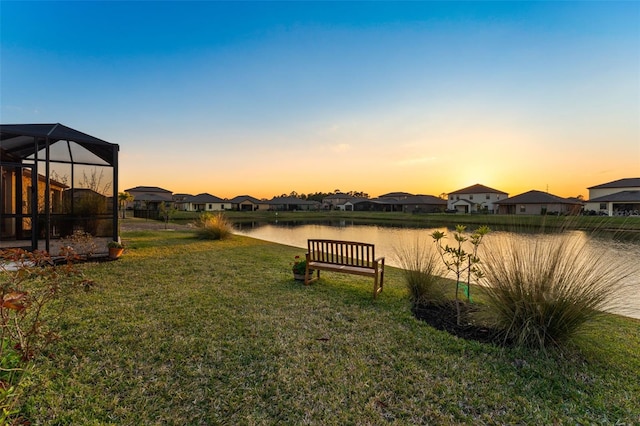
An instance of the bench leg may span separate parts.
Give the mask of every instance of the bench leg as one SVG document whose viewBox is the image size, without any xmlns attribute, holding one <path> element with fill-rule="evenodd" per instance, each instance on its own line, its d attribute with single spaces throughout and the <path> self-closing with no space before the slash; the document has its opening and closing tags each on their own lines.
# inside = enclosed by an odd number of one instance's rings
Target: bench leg
<svg viewBox="0 0 640 426">
<path fill-rule="evenodd" d="M 305 270 L 305 275 L 304 284 L 307 285 L 314 281 L 319 279 L 320 277 L 320 270 L 315 270 L 311 271 L 309 270 L 308 265 Z M 316 273 L 316 277 L 314 280 L 313 276 L 313 272 L 315 271 Z"/>
<path fill-rule="evenodd" d="M 379 291 L 378 290 L 378 274 L 376 273 L 374 277 L 374 283 L 373 294 L 373 298 L 376 299 Z"/>
<path fill-rule="evenodd" d="M 376 269 L 376 272 L 374 277 L 374 281 L 373 298 L 377 298 L 377 295 L 383 291 L 384 279 L 384 259 L 380 265 L 379 264 L 379 269 Z"/>
</svg>

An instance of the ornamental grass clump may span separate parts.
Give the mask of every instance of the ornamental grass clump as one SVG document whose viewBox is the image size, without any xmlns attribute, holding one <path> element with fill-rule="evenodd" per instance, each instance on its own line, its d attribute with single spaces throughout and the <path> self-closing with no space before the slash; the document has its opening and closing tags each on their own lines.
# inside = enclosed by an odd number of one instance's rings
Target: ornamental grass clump
<svg viewBox="0 0 640 426">
<path fill-rule="evenodd" d="M 432 305 L 442 305 L 447 301 L 446 290 L 446 281 L 444 277 L 447 272 L 441 262 L 439 257 L 435 251 L 429 249 L 429 245 L 421 243 L 418 238 L 413 244 L 403 245 L 395 248 L 395 253 L 400 265 L 402 269 L 402 276 L 409 293 L 409 299 L 413 307 Z"/>
<path fill-rule="evenodd" d="M 637 265 L 629 265 L 608 257 L 606 252 L 588 247 L 586 240 L 578 233 L 571 233 L 514 239 L 494 242 L 484 251 L 482 268 L 484 275 L 482 281 L 486 290 L 488 313 L 505 339 L 519 346 L 541 349 L 560 347 L 585 330 L 586 326 L 608 309 L 613 308 L 625 287 L 625 279 L 638 271 Z"/>
<path fill-rule="evenodd" d="M 232 233 L 233 225 L 222 213 L 214 214 L 205 212 L 201 214 L 195 224 L 197 236 L 202 239 L 221 240 L 229 237 Z"/>
</svg>

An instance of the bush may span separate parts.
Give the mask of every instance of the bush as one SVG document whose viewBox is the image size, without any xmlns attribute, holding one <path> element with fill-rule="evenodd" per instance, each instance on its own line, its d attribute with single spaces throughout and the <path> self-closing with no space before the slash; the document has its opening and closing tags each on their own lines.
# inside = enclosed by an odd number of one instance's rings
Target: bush
<svg viewBox="0 0 640 426">
<path fill-rule="evenodd" d="M 447 299 L 445 291 L 445 279 L 446 271 L 439 257 L 435 251 L 429 249 L 429 247 L 418 239 L 411 245 L 404 245 L 394 248 L 402 270 L 402 274 L 409 293 L 409 297 L 410 301 L 414 307 L 428 305 L 442 305 Z"/>
<path fill-rule="evenodd" d="M 68 263 L 55 266 L 47 253 L 40 251 L 29 252 L 21 249 L 0 250 L 0 424 L 9 424 L 12 417 L 19 412 L 15 410 L 21 391 L 21 383 L 28 366 L 38 355 L 43 353 L 48 345 L 58 338 L 57 329 L 61 312 L 55 308 L 54 301 L 60 297 L 61 291 L 75 281 L 86 283 L 81 273 L 76 270 L 72 262 L 73 255 L 67 258 Z M 64 302 L 58 308 L 64 308 Z"/>
<path fill-rule="evenodd" d="M 77 255 L 81 255 L 89 257 L 97 251 L 97 246 L 93 235 L 84 231 L 76 230 L 70 235 L 60 239 L 60 244 L 64 249 L 65 252 L 72 252 Z M 61 253 L 59 254 L 63 255 L 66 253 Z"/>
<path fill-rule="evenodd" d="M 219 213 L 214 215 L 206 212 L 201 214 L 195 224 L 198 237 L 202 239 L 211 239 L 213 240 L 224 239 L 230 236 L 233 228 L 232 224 L 223 214 Z"/>
<path fill-rule="evenodd" d="M 624 287 L 625 278 L 637 272 L 637 266 L 624 264 L 607 259 L 604 252 L 595 252 L 587 247 L 585 240 L 575 233 L 558 235 L 530 236 L 519 240 L 497 241 L 483 253 L 483 271 L 485 275 L 482 282 L 485 286 L 490 318 L 503 333 L 503 337 L 518 345 L 542 349 L 563 345 L 585 329 L 586 325 L 595 319 L 614 303 L 615 297 Z"/>
</svg>

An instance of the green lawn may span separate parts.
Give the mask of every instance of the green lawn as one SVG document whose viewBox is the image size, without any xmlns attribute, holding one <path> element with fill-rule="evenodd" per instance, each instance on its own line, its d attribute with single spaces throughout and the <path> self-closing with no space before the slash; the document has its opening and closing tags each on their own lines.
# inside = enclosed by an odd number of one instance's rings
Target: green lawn
<svg viewBox="0 0 640 426">
<path fill-rule="evenodd" d="M 307 211 L 289 212 L 260 211 L 249 212 L 225 211 L 225 216 L 235 222 L 247 221 L 272 222 L 276 220 L 283 221 L 318 221 L 345 220 L 365 224 L 386 224 L 390 225 L 432 227 L 448 226 L 452 227 L 457 224 L 467 225 L 471 228 L 483 225 L 488 225 L 493 229 L 507 230 L 532 231 L 536 232 L 545 229 L 579 229 L 597 232 L 626 231 L 632 232 L 631 237 L 639 238 L 636 233 L 640 230 L 640 217 L 636 216 L 623 217 L 579 216 L 506 215 L 458 214 L 416 214 L 396 212 Z M 194 222 L 201 214 L 196 212 L 175 212 L 171 221 L 182 223 Z"/>
<path fill-rule="evenodd" d="M 638 424 L 640 420 L 640 321 L 610 315 L 563 356 L 500 348 L 456 338 L 413 319 L 399 270 L 387 268 L 385 290 L 375 302 L 371 298 L 372 279 L 324 272 L 321 281 L 307 287 L 293 280 L 289 269 L 295 255 L 303 255 L 303 250 L 238 236 L 222 241 L 200 241 L 187 231 L 125 232 L 126 253 L 119 261 L 80 265 L 86 275 L 98 283 L 91 291 L 72 293 L 62 320 L 61 340 L 50 348 L 50 356 L 39 358 L 24 390 L 23 414 L 35 425 L 197 425 L 314 424 L 318 425 L 441 424 Z"/>
</svg>

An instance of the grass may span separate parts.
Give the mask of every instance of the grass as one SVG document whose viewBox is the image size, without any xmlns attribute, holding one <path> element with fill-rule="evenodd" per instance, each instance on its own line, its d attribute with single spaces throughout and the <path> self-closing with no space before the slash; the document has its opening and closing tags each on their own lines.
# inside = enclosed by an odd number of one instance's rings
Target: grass
<svg viewBox="0 0 640 426">
<path fill-rule="evenodd" d="M 374 302 L 370 295 L 370 279 L 324 272 L 320 281 L 307 287 L 292 279 L 290 264 L 299 249 L 238 236 L 216 241 L 194 239 L 192 232 L 125 232 L 126 253 L 119 261 L 82 265 L 85 275 L 98 283 L 90 292 L 71 294 L 62 321 L 61 340 L 50 347 L 50 355 L 39 359 L 23 393 L 22 414 L 34 424 L 132 425 L 271 424 L 587 424 L 640 423 L 640 321 L 611 315 L 603 316 L 589 336 L 582 336 L 570 353 L 546 355 L 532 350 L 509 349 L 458 339 L 414 319 L 400 270 L 386 268 L 385 290 Z"/>
<path fill-rule="evenodd" d="M 518 229 L 524 232 L 528 230 L 538 232 L 542 229 L 573 229 L 593 231 L 608 230 L 613 230 L 618 232 L 629 231 L 634 234 L 640 231 L 640 217 L 569 216 L 513 215 L 449 214 L 416 214 L 397 212 L 305 211 L 293 212 L 278 212 L 270 211 L 241 212 L 233 211 L 225 211 L 224 215 L 234 222 L 253 221 L 271 222 L 275 220 L 282 221 L 319 221 L 344 220 L 368 224 L 383 224 L 403 226 L 437 227 L 446 226 L 451 227 L 456 224 L 466 225 L 470 228 L 486 225 L 493 230 L 507 230 Z M 179 223 L 193 222 L 200 214 L 193 212 L 177 212 L 172 219 Z"/>
</svg>

